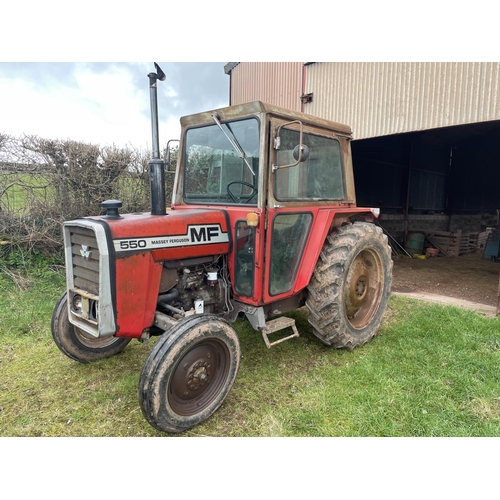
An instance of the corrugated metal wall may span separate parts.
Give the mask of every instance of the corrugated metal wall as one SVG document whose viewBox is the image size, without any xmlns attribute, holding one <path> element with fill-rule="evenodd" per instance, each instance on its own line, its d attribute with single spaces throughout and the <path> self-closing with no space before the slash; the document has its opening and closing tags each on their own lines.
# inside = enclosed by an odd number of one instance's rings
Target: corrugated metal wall
<svg viewBox="0 0 500 500">
<path fill-rule="evenodd" d="M 313 101 L 302 106 L 304 112 L 350 125 L 354 132 L 354 138 L 359 139 L 434 128 L 455 125 L 500 119 L 500 63 L 463 62 L 449 63 L 394 63 L 330 62 L 306 64 L 305 79 L 303 83 L 303 63 L 257 63 L 241 62 L 231 70 L 231 103 L 236 104 L 256 100 L 261 100 L 295 110 L 302 110 L 300 96 L 304 93 L 313 93 Z"/>
<path fill-rule="evenodd" d="M 302 87 L 302 73 L 303 63 L 297 62 L 286 63 L 274 62 L 241 62 L 231 69 L 231 77 L 230 100 L 231 104 L 239 104 L 258 100 L 281 106 L 291 110 L 300 111 Z"/>
<path fill-rule="evenodd" d="M 305 105 L 304 111 L 314 115 L 349 124 L 353 130 L 355 138 L 366 138 L 454 125 L 500 119 L 500 63 L 421 63 L 317 63 L 307 66 L 305 89 L 306 93 L 313 92 L 313 101 Z"/>
</svg>

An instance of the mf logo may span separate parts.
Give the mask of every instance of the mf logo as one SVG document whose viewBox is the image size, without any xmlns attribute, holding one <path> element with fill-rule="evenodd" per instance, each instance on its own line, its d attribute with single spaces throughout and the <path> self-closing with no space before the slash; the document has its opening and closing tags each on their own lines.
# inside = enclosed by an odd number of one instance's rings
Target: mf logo
<svg viewBox="0 0 500 500">
<path fill-rule="evenodd" d="M 219 226 L 190 226 L 190 238 L 192 242 L 210 242 L 213 240 L 217 240 L 220 236 L 220 230 Z"/>
<path fill-rule="evenodd" d="M 224 232 L 219 224 L 210 224 L 204 225 L 201 224 L 197 225 L 189 225 L 186 230 L 186 234 L 164 235 L 152 237 L 143 237 L 139 239 L 130 239 L 126 238 L 114 240 L 114 247 L 116 252 L 143 251 L 149 249 L 178 248 L 178 247 L 225 243 L 229 243 L 229 237 L 227 232 Z M 90 258 L 90 248 L 82 246 L 81 254 L 85 258 L 84 252 Z"/>
<path fill-rule="evenodd" d="M 80 251 L 80 253 L 84 260 L 89 260 L 92 252 L 91 253 L 90 247 L 86 245 L 82 245 Z"/>
</svg>

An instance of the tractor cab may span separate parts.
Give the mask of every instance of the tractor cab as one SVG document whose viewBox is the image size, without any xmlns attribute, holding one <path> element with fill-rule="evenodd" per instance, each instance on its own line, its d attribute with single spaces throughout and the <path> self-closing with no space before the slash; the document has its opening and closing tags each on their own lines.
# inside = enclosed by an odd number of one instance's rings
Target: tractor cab
<svg viewBox="0 0 500 500">
<path fill-rule="evenodd" d="M 299 304 L 302 299 L 298 294 L 305 288 L 315 265 L 324 240 L 333 225 L 344 223 L 355 204 L 355 199 L 350 150 L 351 131 L 349 127 L 259 102 L 253 102 L 181 118 L 182 131 L 172 206 L 173 211 L 191 208 L 208 209 L 222 208 L 228 215 L 233 245 L 228 265 L 235 299 L 244 303 L 266 308 L 283 300 L 295 300 Z"/>
</svg>

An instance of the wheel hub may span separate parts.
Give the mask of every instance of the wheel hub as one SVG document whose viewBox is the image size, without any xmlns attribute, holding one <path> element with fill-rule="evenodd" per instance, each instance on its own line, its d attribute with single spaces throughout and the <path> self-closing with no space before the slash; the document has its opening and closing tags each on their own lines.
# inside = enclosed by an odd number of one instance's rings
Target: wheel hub
<svg viewBox="0 0 500 500">
<path fill-rule="evenodd" d="M 355 258 L 347 275 L 345 291 L 345 309 L 348 320 L 353 327 L 361 329 L 368 325 L 378 308 L 380 303 L 383 283 L 383 268 L 381 260 L 375 251 L 369 248 L 360 252 Z"/>
<path fill-rule="evenodd" d="M 364 296 L 366 292 L 367 288 L 367 277 L 365 276 L 361 276 L 357 281 L 355 287 L 355 292 L 358 299 L 361 300 Z"/>
<path fill-rule="evenodd" d="M 192 390 L 197 390 L 202 386 L 209 382 L 211 371 L 210 372 L 211 365 L 206 361 L 198 361 L 191 369 L 188 375 L 187 386 Z"/>
<path fill-rule="evenodd" d="M 209 405 L 220 389 L 228 370 L 227 357 L 227 350 L 219 341 L 211 340 L 197 345 L 187 352 L 174 370 L 168 388 L 168 399 L 173 409 L 179 414 L 185 415 L 192 414 Z"/>
<path fill-rule="evenodd" d="M 369 275 L 361 259 L 359 257 L 355 262 L 351 271 L 348 276 L 348 286 L 346 292 L 346 310 L 348 317 L 354 316 L 366 299 L 369 288 Z"/>
</svg>

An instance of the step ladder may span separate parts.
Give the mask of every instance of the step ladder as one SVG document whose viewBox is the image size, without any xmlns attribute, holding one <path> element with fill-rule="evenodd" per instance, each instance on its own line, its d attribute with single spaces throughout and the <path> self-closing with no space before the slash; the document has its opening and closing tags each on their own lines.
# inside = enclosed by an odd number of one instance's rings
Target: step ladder
<svg viewBox="0 0 500 500">
<path fill-rule="evenodd" d="M 295 320 L 291 318 L 285 317 L 281 317 L 267 322 L 266 323 L 265 327 L 261 330 L 263 338 L 268 349 L 273 346 L 285 341 L 299 336 L 299 334 L 295 324 Z M 293 334 L 275 341 L 271 343 L 268 338 L 269 333 L 270 334 L 287 328 L 292 328 Z"/>
</svg>

